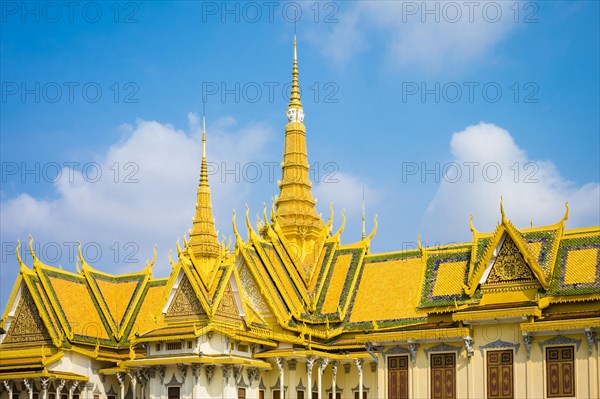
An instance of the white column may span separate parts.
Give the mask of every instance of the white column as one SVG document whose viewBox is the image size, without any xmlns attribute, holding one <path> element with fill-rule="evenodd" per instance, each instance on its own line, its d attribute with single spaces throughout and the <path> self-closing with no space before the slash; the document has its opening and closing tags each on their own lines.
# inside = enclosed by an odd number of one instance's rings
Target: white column
<svg viewBox="0 0 600 399">
<path fill-rule="evenodd" d="M 69 390 L 68 398 L 70 399 L 74 399 L 73 398 L 74 393 L 78 386 L 79 382 L 77 381 L 72 381 Z"/>
<path fill-rule="evenodd" d="M 284 368 L 285 362 L 283 358 L 277 356 L 276 361 L 276 362 L 280 372 L 280 399 L 284 399 Z"/>
<path fill-rule="evenodd" d="M 41 391 L 42 396 L 41 399 L 47 399 L 47 391 L 49 380 L 49 378 L 43 377 L 40 379 L 41 383 L 42 393 Z"/>
<path fill-rule="evenodd" d="M 200 396 L 199 392 L 200 384 L 200 377 L 202 368 L 202 364 L 192 364 L 192 372 L 194 379 L 194 385 L 192 389 L 192 397 L 195 398 L 199 398 Z M 252 383 L 251 381 L 250 384 Z"/>
<path fill-rule="evenodd" d="M 118 372 L 116 374 L 117 379 L 119 383 L 120 389 L 120 394 L 119 399 L 124 399 L 125 395 L 125 387 L 124 382 L 125 377 L 124 373 Z"/>
<path fill-rule="evenodd" d="M 316 357 L 311 355 L 306 357 L 307 378 L 308 382 L 308 394 L 305 399 L 312 399 L 312 370 Z"/>
<path fill-rule="evenodd" d="M 359 399 L 363 399 L 363 371 L 362 367 L 363 361 L 362 359 L 356 359 L 355 362 L 358 370 L 359 380 Z"/>
<path fill-rule="evenodd" d="M 333 361 L 332 364 L 332 398 L 335 399 L 336 399 L 336 387 L 337 373 L 337 369 L 339 365 L 339 361 Z"/>
<path fill-rule="evenodd" d="M 129 375 L 131 381 L 132 391 L 132 395 L 133 399 L 137 399 L 137 380 L 134 372 L 130 372 Z"/>
<path fill-rule="evenodd" d="M 324 371 L 326 367 L 329 362 L 329 358 L 322 358 L 324 359 L 319 359 L 318 376 L 318 399 L 322 399 L 322 377 L 324 373 Z"/>
<path fill-rule="evenodd" d="M 61 379 L 59 384 L 56 387 L 56 398 L 59 399 L 60 397 L 60 395 L 66 384 L 66 380 L 65 379 Z"/>
<path fill-rule="evenodd" d="M 12 399 L 12 387 L 9 381 L 7 380 L 3 380 L 3 384 L 8 393 L 8 399 Z"/>
<path fill-rule="evenodd" d="M 33 395 L 32 382 L 30 379 L 25 378 L 24 380 L 23 378 L 23 383 L 25 386 L 27 390 L 29 399 L 33 399 Z"/>
</svg>

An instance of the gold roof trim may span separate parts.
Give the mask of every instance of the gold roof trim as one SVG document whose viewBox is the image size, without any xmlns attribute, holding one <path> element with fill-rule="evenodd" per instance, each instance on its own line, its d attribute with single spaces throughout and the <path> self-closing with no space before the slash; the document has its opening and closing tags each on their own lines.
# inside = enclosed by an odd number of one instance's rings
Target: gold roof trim
<svg viewBox="0 0 600 399">
<path fill-rule="evenodd" d="M 543 311 L 537 306 L 523 306 L 525 307 L 498 309 L 470 310 L 456 312 L 452 316 L 453 321 L 479 321 L 501 319 L 530 317 L 532 316 L 537 317 L 541 317 Z"/>
<path fill-rule="evenodd" d="M 600 317 L 593 318 L 571 319 L 566 320 L 546 321 L 541 320 L 530 323 L 524 323 L 520 324 L 520 330 L 524 333 L 545 332 L 547 331 L 554 332 L 562 330 L 578 330 L 587 328 L 600 329 Z"/>
</svg>

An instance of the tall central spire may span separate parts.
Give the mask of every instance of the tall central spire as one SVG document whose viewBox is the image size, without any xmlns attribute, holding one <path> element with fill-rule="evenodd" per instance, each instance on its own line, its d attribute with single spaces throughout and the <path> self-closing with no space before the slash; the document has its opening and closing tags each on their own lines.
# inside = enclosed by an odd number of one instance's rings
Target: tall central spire
<svg viewBox="0 0 600 399">
<path fill-rule="evenodd" d="M 197 195 L 196 210 L 192 228 L 190 232 L 190 245 L 195 257 L 203 257 L 214 258 L 218 257 L 220 250 L 212 213 L 212 209 L 206 157 L 206 128 L 205 117 L 203 114 L 202 141 L 202 156 L 200 178 Z"/>
<path fill-rule="evenodd" d="M 304 242 L 309 242 L 316 238 L 324 226 L 323 222 L 317 214 L 315 206 L 316 202 L 311 193 L 311 184 L 308 171 L 309 167 L 306 142 L 306 129 L 303 123 L 304 114 L 300 96 L 300 90 L 298 80 L 298 67 L 296 40 L 294 36 L 294 53 L 292 75 L 292 86 L 290 100 L 287 110 L 288 123 L 285 128 L 285 141 L 284 156 L 282 166 L 282 179 L 279 183 L 280 193 L 275 202 L 278 220 L 287 239 Z"/>
</svg>

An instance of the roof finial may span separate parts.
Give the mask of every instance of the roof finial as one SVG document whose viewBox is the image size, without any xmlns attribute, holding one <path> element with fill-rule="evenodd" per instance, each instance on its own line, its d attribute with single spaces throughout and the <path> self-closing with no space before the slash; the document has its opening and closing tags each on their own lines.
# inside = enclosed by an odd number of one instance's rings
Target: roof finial
<svg viewBox="0 0 600 399">
<path fill-rule="evenodd" d="M 193 221 L 193 226 L 190 232 L 190 239 L 189 243 L 195 256 L 217 257 L 219 254 L 219 246 L 212 213 L 212 209 L 208 179 L 208 174 L 206 156 L 206 128 L 205 103 L 203 109 L 202 134 L 202 155 L 200 176 L 200 180 L 197 194 L 196 211 Z"/>
<path fill-rule="evenodd" d="M 362 195 L 362 229 L 361 240 L 364 240 L 366 236 L 365 213 L 365 193 L 364 188 L 363 186 Z"/>
<path fill-rule="evenodd" d="M 208 185 L 208 175 L 207 171 L 206 152 L 206 124 L 205 107 L 205 103 L 203 103 L 203 109 L 202 132 L 202 152 L 201 169 L 201 173 L 200 180 L 201 184 Z"/>
<path fill-rule="evenodd" d="M 292 84 L 290 102 L 288 106 L 287 114 L 289 122 L 302 122 L 304 117 L 303 110 L 300 98 L 300 93 L 298 75 L 297 45 L 296 39 L 296 35 L 294 35 L 294 44 L 293 42 L 294 50 L 293 61 L 292 80 Z"/>
</svg>

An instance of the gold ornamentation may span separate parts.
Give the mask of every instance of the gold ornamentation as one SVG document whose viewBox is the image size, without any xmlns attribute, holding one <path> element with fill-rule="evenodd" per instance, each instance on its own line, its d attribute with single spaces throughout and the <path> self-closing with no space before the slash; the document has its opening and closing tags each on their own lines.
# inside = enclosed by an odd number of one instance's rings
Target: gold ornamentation
<svg viewBox="0 0 600 399">
<path fill-rule="evenodd" d="M 43 323 L 33 299 L 28 289 L 23 289 L 19 303 L 6 337 L 3 343 L 22 343 L 44 341 L 52 341 Z"/>
<path fill-rule="evenodd" d="M 258 311 L 262 314 L 269 313 L 269 309 L 260 292 L 260 290 L 254 281 L 248 268 L 245 264 L 240 267 L 239 272 L 240 279 L 244 288 L 245 294 L 246 292 L 246 297 L 254 307 Z"/>
<path fill-rule="evenodd" d="M 216 313 L 217 314 L 228 317 L 239 319 L 239 314 L 237 306 L 230 285 L 227 285 L 224 292 L 221 300 L 218 306 Z"/>
<path fill-rule="evenodd" d="M 507 235 L 488 277 L 486 283 L 500 283 L 518 280 L 529 281 L 536 279 L 513 240 Z"/>
<path fill-rule="evenodd" d="M 168 317 L 172 316 L 176 317 L 181 316 L 206 316 L 206 315 L 192 287 L 190 282 L 186 276 L 184 276 L 175 295 L 174 299 L 167 312 L 166 316 Z"/>
</svg>

